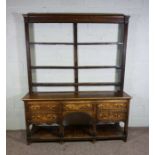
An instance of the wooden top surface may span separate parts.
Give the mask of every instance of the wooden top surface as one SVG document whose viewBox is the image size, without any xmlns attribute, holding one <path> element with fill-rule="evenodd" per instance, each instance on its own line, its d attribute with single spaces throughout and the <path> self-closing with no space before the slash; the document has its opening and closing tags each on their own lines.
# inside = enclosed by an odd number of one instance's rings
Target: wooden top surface
<svg viewBox="0 0 155 155">
<path fill-rule="evenodd" d="M 97 13 L 30 13 L 26 14 L 23 14 L 24 18 L 25 18 L 25 22 L 32 23 L 48 23 L 52 22 L 57 23 L 70 23 L 74 22 L 83 23 L 117 23 L 121 23 L 128 22 L 129 16 L 127 16 L 123 14 L 115 14 Z"/>
<path fill-rule="evenodd" d="M 33 100 L 82 100 L 80 99 L 84 100 L 95 99 L 93 100 L 98 99 L 131 99 L 131 98 L 128 94 L 127 95 L 124 91 L 123 94 L 116 93 L 111 91 L 107 91 L 101 92 L 101 91 L 99 92 L 80 92 L 77 94 L 76 94 L 73 92 L 52 93 L 48 92 L 50 93 L 38 93 L 28 94 L 25 96 L 24 96 L 22 100 L 24 101 Z"/>
<path fill-rule="evenodd" d="M 88 16 L 96 15 L 101 16 L 126 16 L 124 14 L 118 13 L 29 13 L 25 14 L 22 15 L 26 16 L 30 16 L 28 17 L 37 16 L 45 16 L 60 15 L 69 15 L 67 16 L 74 15 L 79 15 L 83 16 L 87 15 Z"/>
</svg>

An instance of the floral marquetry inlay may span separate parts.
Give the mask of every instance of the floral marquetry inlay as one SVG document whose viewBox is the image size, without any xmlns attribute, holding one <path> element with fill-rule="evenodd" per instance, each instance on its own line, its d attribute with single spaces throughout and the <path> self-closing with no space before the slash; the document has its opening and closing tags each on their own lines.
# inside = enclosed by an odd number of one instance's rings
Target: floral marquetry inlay
<svg viewBox="0 0 155 155">
<path fill-rule="evenodd" d="M 58 116 L 55 114 L 35 114 L 37 115 L 32 115 L 31 120 L 32 123 L 51 123 L 56 121 Z"/>
<path fill-rule="evenodd" d="M 111 102 L 112 103 L 108 102 L 106 103 L 104 103 L 98 104 L 98 108 L 99 110 L 106 109 L 110 109 L 123 110 L 127 110 L 127 103 L 119 103 L 115 102 L 117 103 Z"/>
<path fill-rule="evenodd" d="M 92 110 L 93 106 L 92 104 L 88 103 L 81 104 L 80 102 L 80 104 L 68 103 L 66 104 L 64 104 L 64 110 L 69 111 L 83 111 Z"/>
<path fill-rule="evenodd" d="M 99 112 L 98 117 L 99 120 L 106 121 L 122 121 L 126 119 L 126 113 L 121 112 L 117 112 L 105 111 L 101 111 L 103 112 Z"/>
<path fill-rule="evenodd" d="M 59 108 L 59 104 L 47 103 L 43 103 L 45 102 L 41 103 L 36 103 L 38 104 L 34 103 L 29 104 L 29 110 L 32 112 L 43 111 L 41 110 L 46 111 L 57 111 Z"/>
</svg>

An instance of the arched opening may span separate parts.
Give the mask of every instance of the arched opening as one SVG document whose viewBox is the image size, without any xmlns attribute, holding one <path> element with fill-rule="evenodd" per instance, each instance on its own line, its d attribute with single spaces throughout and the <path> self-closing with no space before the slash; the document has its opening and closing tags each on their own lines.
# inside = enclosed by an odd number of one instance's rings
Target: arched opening
<svg viewBox="0 0 155 155">
<path fill-rule="evenodd" d="M 91 125 L 92 123 L 92 118 L 88 113 L 82 112 L 73 112 L 66 114 L 64 117 L 63 121 L 63 125 Z"/>
<path fill-rule="evenodd" d="M 75 138 L 86 137 L 90 138 L 93 134 L 93 128 L 92 123 L 93 125 L 93 119 L 88 113 L 82 112 L 73 112 L 69 113 L 65 115 L 63 120 L 64 130 L 64 137 L 67 138 L 73 137 Z"/>
</svg>

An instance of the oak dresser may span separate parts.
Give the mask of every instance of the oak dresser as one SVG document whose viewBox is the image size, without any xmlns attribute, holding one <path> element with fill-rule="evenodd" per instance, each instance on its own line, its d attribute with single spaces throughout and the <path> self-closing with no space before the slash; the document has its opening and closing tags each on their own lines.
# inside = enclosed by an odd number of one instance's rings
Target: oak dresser
<svg viewBox="0 0 155 155">
<path fill-rule="evenodd" d="M 48 142 L 57 141 L 61 142 L 68 141 L 89 140 L 94 142 L 97 140 L 118 140 L 118 139 L 126 141 L 128 133 L 129 106 L 131 97 L 123 91 L 125 70 L 126 50 L 127 42 L 128 24 L 129 16 L 121 14 L 66 14 L 34 13 L 24 14 L 26 46 L 29 91 L 27 95 L 23 97 L 25 108 L 26 135 L 28 144 L 32 142 Z M 74 64 L 71 66 L 33 65 L 32 52 L 31 48 L 36 45 L 49 46 L 73 46 L 73 60 Z M 30 40 L 30 24 L 39 23 L 45 24 L 50 23 L 70 23 L 73 27 L 73 42 L 37 42 Z M 117 52 L 116 65 L 79 65 L 78 48 L 80 46 L 111 46 L 115 45 L 117 48 Z M 78 37 L 78 24 L 118 24 L 118 40 L 115 42 L 106 42 L 102 41 L 98 42 L 79 42 Z M 32 76 L 34 70 L 40 70 L 38 69 L 46 70 L 51 69 L 60 70 L 58 69 L 73 70 L 74 72 L 74 82 L 37 82 L 33 80 Z M 98 70 L 102 69 L 115 70 L 115 81 L 109 82 L 80 82 L 79 77 L 79 69 L 94 69 Z M 39 92 L 35 87 L 73 87 L 75 91 L 63 92 L 64 91 L 56 92 Z M 115 90 L 105 91 L 80 91 L 80 87 L 84 86 L 93 87 L 99 87 L 103 86 L 108 87 L 113 86 Z M 109 57 L 102 59 L 110 59 L 112 58 Z"/>
</svg>

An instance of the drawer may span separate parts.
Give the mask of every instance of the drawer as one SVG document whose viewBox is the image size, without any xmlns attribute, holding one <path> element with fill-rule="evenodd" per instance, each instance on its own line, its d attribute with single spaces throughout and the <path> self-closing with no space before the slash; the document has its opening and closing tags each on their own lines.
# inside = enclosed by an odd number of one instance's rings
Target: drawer
<svg viewBox="0 0 155 155">
<path fill-rule="evenodd" d="M 30 120 L 28 120 L 32 123 L 37 124 L 43 124 L 43 123 L 47 124 L 56 123 L 58 120 L 58 114 L 54 113 L 56 114 L 48 113 L 41 113 L 37 114 L 33 114 L 30 116 Z"/>
<path fill-rule="evenodd" d="M 126 119 L 127 113 L 125 112 L 115 111 L 109 110 L 111 111 L 107 110 L 104 110 L 97 113 L 97 119 L 100 121 L 110 121 L 114 122 L 119 121 L 125 121 Z"/>
<path fill-rule="evenodd" d="M 99 103 L 97 103 L 97 108 L 99 111 L 104 110 L 114 110 L 127 111 L 128 101 L 124 100 L 108 100 L 106 101 L 102 101 Z"/>
<path fill-rule="evenodd" d="M 93 109 L 93 104 L 89 102 L 83 102 L 85 101 L 82 102 L 78 101 L 80 102 L 75 101 L 77 102 L 64 102 L 63 105 L 63 110 L 66 111 L 92 111 Z"/>
<path fill-rule="evenodd" d="M 36 102 L 32 101 L 34 102 L 28 102 L 28 111 L 32 113 L 48 112 L 59 112 L 60 107 L 58 102 L 45 102 L 47 101 L 41 102 Z"/>
<path fill-rule="evenodd" d="M 71 102 L 64 102 L 63 105 L 63 115 L 69 114 L 75 112 L 79 112 L 86 113 L 92 116 L 94 115 L 93 106 L 93 104 L 87 101 L 86 102 L 84 101 L 75 101 L 75 102 L 73 101 Z"/>
</svg>

